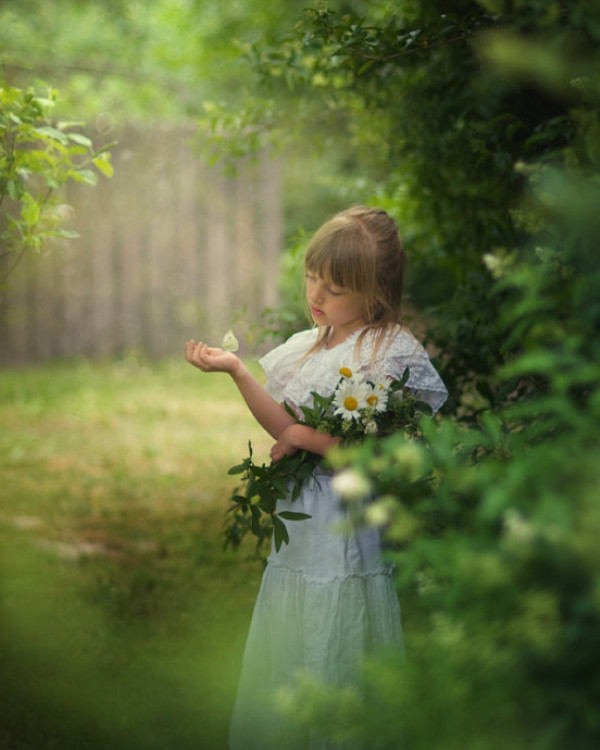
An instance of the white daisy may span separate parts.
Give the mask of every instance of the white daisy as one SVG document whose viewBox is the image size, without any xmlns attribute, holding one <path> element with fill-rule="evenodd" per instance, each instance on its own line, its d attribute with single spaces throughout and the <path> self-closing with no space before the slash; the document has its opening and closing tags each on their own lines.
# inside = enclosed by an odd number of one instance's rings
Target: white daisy
<svg viewBox="0 0 600 750">
<path fill-rule="evenodd" d="M 360 420 L 360 410 L 368 407 L 367 398 L 370 394 L 371 389 L 367 384 L 360 380 L 346 379 L 340 383 L 336 390 L 333 402 L 335 409 L 334 414 L 341 415 L 344 420 Z"/>
<path fill-rule="evenodd" d="M 383 412 L 386 410 L 388 402 L 389 394 L 387 387 L 383 384 L 376 381 L 373 383 L 369 382 L 370 392 L 366 399 L 369 406 L 376 412 Z"/>
</svg>

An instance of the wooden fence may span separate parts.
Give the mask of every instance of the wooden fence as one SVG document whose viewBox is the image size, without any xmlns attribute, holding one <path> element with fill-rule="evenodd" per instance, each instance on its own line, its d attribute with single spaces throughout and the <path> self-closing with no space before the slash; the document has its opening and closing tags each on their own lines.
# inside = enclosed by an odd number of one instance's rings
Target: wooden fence
<svg viewBox="0 0 600 750">
<path fill-rule="evenodd" d="M 276 303 L 276 271 L 281 246 L 282 216 L 279 162 L 264 155 L 255 163 L 240 163 L 236 176 L 225 176 L 219 167 L 207 167 L 192 145 L 193 133 L 167 126 L 145 131 L 130 129 L 119 135 L 113 156 L 116 172 L 111 180 L 100 177 L 96 188 L 72 183 L 64 197 L 64 209 L 81 237 L 44 255 L 29 254 L 11 277 L 7 289 L 0 291 L 0 363 L 13 364 L 77 356 L 112 357 L 134 350 L 155 358 L 179 352 L 188 337 L 216 342 L 230 325 L 235 313 L 242 315 L 245 324 L 256 322 L 262 309 Z"/>
</svg>

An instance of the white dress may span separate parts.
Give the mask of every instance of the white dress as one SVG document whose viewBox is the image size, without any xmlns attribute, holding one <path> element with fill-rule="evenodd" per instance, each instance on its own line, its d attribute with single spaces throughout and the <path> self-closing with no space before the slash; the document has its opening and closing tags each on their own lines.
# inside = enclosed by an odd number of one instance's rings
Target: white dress
<svg viewBox="0 0 600 750">
<path fill-rule="evenodd" d="M 278 510 L 288 509 L 309 514 L 311 519 L 286 523 L 291 541 L 277 552 L 273 548 L 266 567 L 250 627 L 230 730 L 230 750 L 350 750 L 351 745 L 332 744 L 315 732 L 287 724 L 277 707 L 277 699 L 302 671 L 322 682 L 338 686 L 356 684 L 362 656 L 382 646 L 402 646 L 400 610 L 391 569 L 382 562 L 379 533 L 375 528 L 365 528 L 354 534 L 343 528 L 344 508 L 332 489 L 330 476 L 319 473 L 305 481 L 298 499 L 279 501 Z M 390 345 L 371 362 L 372 337 L 366 336 L 357 362 L 354 354 L 358 331 L 334 349 L 321 349 L 302 360 L 316 339 L 317 328 L 296 334 L 260 360 L 267 377 L 267 390 L 275 399 L 297 405 L 312 405 L 312 390 L 326 396 L 338 385 L 341 365 L 399 378 L 407 367 L 411 368 L 408 386 L 420 392 L 421 399 L 428 402 L 435 412 L 448 395 L 425 350 L 408 331 L 400 330 Z"/>
</svg>

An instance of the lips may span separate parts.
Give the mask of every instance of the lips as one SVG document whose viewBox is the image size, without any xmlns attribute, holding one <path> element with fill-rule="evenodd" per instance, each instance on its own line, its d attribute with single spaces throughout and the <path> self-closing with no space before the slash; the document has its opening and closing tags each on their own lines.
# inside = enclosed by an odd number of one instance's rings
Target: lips
<svg viewBox="0 0 600 750">
<path fill-rule="evenodd" d="M 316 316 L 323 316 L 324 314 L 324 312 L 317 308 L 313 307 L 311 307 L 311 313 Z"/>
</svg>

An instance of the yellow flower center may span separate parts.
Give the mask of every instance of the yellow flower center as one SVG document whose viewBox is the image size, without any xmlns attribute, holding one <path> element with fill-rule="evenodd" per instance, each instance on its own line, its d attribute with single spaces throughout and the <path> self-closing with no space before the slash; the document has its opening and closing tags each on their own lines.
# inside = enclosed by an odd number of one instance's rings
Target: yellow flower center
<svg viewBox="0 0 600 750">
<path fill-rule="evenodd" d="M 379 400 L 377 396 L 374 393 L 367 398 L 367 401 L 371 407 L 375 407 Z"/>
<path fill-rule="evenodd" d="M 342 367 L 339 369 L 339 373 L 343 376 L 349 379 L 352 375 L 352 370 L 347 367 Z"/>
<path fill-rule="evenodd" d="M 349 396 L 344 399 L 344 405 L 345 409 L 349 411 L 355 411 L 358 407 L 358 401 L 354 396 Z"/>
</svg>

